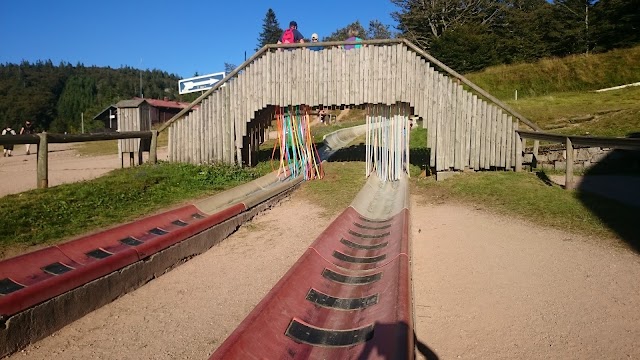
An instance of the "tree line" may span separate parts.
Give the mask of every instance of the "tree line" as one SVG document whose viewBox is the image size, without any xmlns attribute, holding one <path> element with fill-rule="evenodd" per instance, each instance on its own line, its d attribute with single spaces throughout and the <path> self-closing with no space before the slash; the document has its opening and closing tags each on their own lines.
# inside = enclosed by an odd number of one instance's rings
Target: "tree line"
<svg viewBox="0 0 640 360">
<path fill-rule="evenodd" d="M 390 0 L 400 9 L 391 15 L 397 21 L 400 35 L 422 47 L 446 64 L 459 72 L 477 71 L 492 65 L 530 62 L 547 57 L 562 57 L 575 54 L 586 54 L 633 46 L 640 43 L 640 0 L 499 0 Z"/>
<path fill-rule="evenodd" d="M 397 22 L 394 30 L 377 20 L 370 21 L 366 30 L 358 20 L 324 37 L 321 41 L 341 41 L 347 39 L 348 29 L 356 29 L 362 39 L 381 39 L 397 37 L 406 38 L 457 71 L 463 73 L 477 71 L 494 65 L 530 62 L 547 57 L 562 57 L 575 54 L 587 54 L 640 45 L 640 0 L 420 0 L 389 0 L 399 9 L 390 15 Z M 272 9 L 268 9 L 264 19 L 256 50 L 267 44 L 276 43 L 283 31 Z"/>
<path fill-rule="evenodd" d="M 106 67 L 85 66 L 80 63 L 74 65 L 65 62 L 55 65 L 49 60 L 32 63 L 24 61 L 19 64 L 0 64 L 0 128 L 9 125 L 17 128 L 28 119 L 35 121 L 37 129 L 55 132 L 80 132 L 83 116 L 85 132 L 103 126 L 91 119 L 108 106 L 122 100 L 138 96 L 161 99 L 167 97 L 172 100 L 192 101 L 197 94 L 178 95 L 179 76 L 158 70 L 141 70 L 126 66 L 117 69 Z"/>
</svg>

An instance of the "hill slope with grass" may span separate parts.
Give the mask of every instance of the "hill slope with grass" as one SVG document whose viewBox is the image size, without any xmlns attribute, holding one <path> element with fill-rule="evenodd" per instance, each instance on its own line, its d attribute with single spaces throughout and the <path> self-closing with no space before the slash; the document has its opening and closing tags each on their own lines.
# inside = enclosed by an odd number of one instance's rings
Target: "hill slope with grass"
<svg viewBox="0 0 640 360">
<path fill-rule="evenodd" d="M 632 87 L 596 93 L 595 90 L 640 82 L 640 47 L 616 50 L 607 53 L 586 56 L 580 55 L 554 59 L 545 59 L 534 63 L 492 67 L 480 72 L 466 75 L 470 80 L 499 98 L 548 131 L 565 134 L 622 137 L 640 132 L 640 87 Z M 518 93 L 518 100 L 514 99 L 516 89 Z"/>
</svg>

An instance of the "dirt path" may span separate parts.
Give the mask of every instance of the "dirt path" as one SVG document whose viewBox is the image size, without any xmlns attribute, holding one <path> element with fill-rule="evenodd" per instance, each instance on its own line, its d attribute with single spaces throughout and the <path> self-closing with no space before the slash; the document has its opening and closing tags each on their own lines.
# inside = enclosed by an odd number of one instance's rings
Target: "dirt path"
<svg viewBox="0 0 640 360">
<path fill-rule="evenodd" d="M 76 144 L 49 144 L 49 186 L 51 187 L 62 184 L 97 178 L 110 171 L 121 167 L 121 162 L 117 154 L 87 157 L 81 156 L 73 149 Z M 0 197 L 37 188 L 37 156 L 34 152 L 30 155 L 25 154 L 24 146 L 17 144 L 12 157 L 0 158 L 0 178 L 10 180 L 0 182 Z M 159 148 L 158 153 L 158 160 L 164 160 L 168 157 L 166 148 Z M 31 150 L 35 151 L 34 145 Z"/>
<path fill-rule="evenodd" d="M 461 205 L 419 203 L 414 195 L 412 202 L 413 280 L 417 339 L 443 359 L 459 358 L 476 359 L 616 359 L 640 357 L 640 259 L 637 255 L 628 251 L 599 244 L 596 240 L 547 229 Z M 10 359 L 88 359 L 205 359 L 243 319 L 331 220 L 317 217 L 321 210 L 294 194 L 291 200 L 260 216 L 219 245 L 137 290 L 71 324 L 50 337 L 15 355 Z"/>
<path fill-rule="evenodd" d="M 524 222 L 459 205 L 417 205 L 414 200 L 413 225 L 413 272 L 417 337 L 444 359 L 623 359 L 640 357 L 640 269 L 640 257 L 630 251 L 599 244 L 597 239 L 589 239 L 559 231 L 533 226 Z"/>
</svg>

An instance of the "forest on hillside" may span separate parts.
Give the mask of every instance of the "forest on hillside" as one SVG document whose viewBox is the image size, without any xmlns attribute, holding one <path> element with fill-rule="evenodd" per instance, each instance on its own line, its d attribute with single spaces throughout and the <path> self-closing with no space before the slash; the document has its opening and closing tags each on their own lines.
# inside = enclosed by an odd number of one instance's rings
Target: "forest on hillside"
<svg viewBox="0 0 640 360">
<path fill-rule="evenodd" d="M 118 68 L 87 66 L 79 64 L 62 63 L 56 66 L 50 60 L 31 63 L 24 61 L 19 64 L 0 64 L 0 126 L 11 125 L 17 129 L 27 118 L 35 122 L 38 129 L 56 132 L 79 132 L 83 116 L 85 130 L 89 131 L 102 126 L 92 121 L 93 117 L 110 105 L 116 103 L 120 100 L 142 95 L 147 98 L 153 98 L 191 101 L 198 95 L 186 96 L 178 95 L 178 76 L 159 70 L 140 70 L 129 67 Z"/>
</svg>

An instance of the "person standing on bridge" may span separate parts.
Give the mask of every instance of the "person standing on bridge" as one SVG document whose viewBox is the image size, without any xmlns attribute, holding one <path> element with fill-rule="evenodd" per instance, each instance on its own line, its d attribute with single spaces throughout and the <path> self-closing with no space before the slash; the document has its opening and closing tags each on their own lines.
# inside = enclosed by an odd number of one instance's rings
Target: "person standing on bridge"
<svg viewBox="0 0 640 360">
<path fill-rule="evenodd" d="M 33 134 L 34 132 L 34 128 L 33 124 L 30 120 L 26 120 L 24 125 L 23 126 L 20 131 L 20 135 L 27 134 Z M 31 144 L 25 144 L 26 154 L 26 155 L 30 155 L 30 148 Z"/>
<path fill-rule="evenodd" d="M 358 29 L 352 28 L 348 31 L 349 38 L 348 38 L 344 41 L 355 42 L 362 42 L 362 38 L 358 37 L 359 33 Z M 349 49 L 358 49 L 362 47 L 362 45 L 360 44 L 355 44 L 353 45 L 344 45 L 344 49 L 348 50 Z"/>
<path fill-rule="evenodd" d="M 279 44 L 298 43 L 304 43 L 304 37 L 297 29 L 297 23 L 294 21 L 290 21 L 289 28 L 284 31 L 277 43 Z"/>
<path fill-rule="evenodd" d="M 319 40 L 318 34 L 317 33 L 313 33 L 311 38 L 311 42 L 313 43 L 317 43 Z M 318 51 L 323 50 L 323 47 L 321 46 L 315 45 L 317 46 L 313 46 L 309 47 L 309 50 L 314 51 Z"/>
<path fill-rule="evenodd" d="M 13 144 L 6 144 L 8 145 L 4 145 L 4 148 L 3 157 L 11 157 L 14 146 Z M 2 136 L 9 135 L 16 135 L 16 132 L 12 129 L 10 125 L 6 125 L 1 134 Z"/>
</svg>

